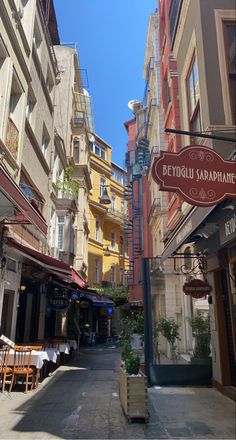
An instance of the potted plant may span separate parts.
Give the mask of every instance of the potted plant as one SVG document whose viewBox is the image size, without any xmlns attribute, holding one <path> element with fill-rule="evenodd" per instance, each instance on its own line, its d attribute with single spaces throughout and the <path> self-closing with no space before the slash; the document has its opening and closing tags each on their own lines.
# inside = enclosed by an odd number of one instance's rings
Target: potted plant
<svg viewBox="0 0 236 440">
<path fill-rule="evenodd" d="M 140 359 L 137 353 L 134 352 L 131 347 L 131 336 L 133 332 L 132 327 L 129 322 L 129 318 L 125 318 L 124 322 L 121 325 L 122 364 L 120 370 L 119 386 L 120 390 L 120 399 L 123 410 L 130 423 L 134 419 L 141 418 L 148 422 L 147 390 L 147 378 L 140 370 Z"/>
<path fill-rule="evenodd" d="M 210 346 L 211 337 L 210 328 L 210 321 L 209 314 L 203 316 L 198 310 L 193 316 L 191 320 L 193 335 L 195 338 L 195 344 L 193 352 L 193 356 L 191 360 L 192 363 L 196 363 L 205 364 L 211 363 L 211 359 L 210 354 L 211 353 Z"/>
<path fill-rule="evenodd" d="M 176 345 L 176 341 L 180 339 L 179 336 L 179 326 L 175 321 L 173 318 L 168 318 L 160 317 L 158 325 L 158 329 L 163 336 L 165 337 L 168 342 L 170 346 L 170 356 L 172 361 L 176 363 L 177 361 L 177 355 L 176 351 L 177 347 Z"/>
</svg>

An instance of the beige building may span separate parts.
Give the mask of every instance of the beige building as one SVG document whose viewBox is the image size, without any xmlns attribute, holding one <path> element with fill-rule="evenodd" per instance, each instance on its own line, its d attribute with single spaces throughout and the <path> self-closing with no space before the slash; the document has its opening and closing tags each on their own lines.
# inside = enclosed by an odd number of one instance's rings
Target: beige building
<svg viewBox="0 0 236 440">
<path fill-rule="evenodd" d="M 76 47 L 59 46 L 55 46 L 55 51 L 57 58 L 61 77 L 61 81 L 56 90 L 56 112 L 55 125 L 58 133 L 63 140 L 69 167 L 66 171 L 69 175 L 65 175 L 65 168 L 59 157 L 57 161 L 58 174 L 54 176 L 54 188 L 57 188 L 57 199 L 55 208 L 57 212 L 52 220 L 53 228 L 55 232 L 56 246 L 63 260 L 71 264 L 73 263 L 75 269 L 82 275 L 85 280 L 88 276 L 88 238 L 89 232 L 88 211 L 89 213 L 88 201 L 89 193 L 92 187 L 90 174 L 89 155 L 89 143 L 92 138 L 93 126 L 93 120 L 91 103 L 91 99 L 87 91 L 83 88 L 77 50 Z M 73 222 L 71 222 L 71 214 L 73 218 Z M 63 236 L 65 239 L 62 244 Z"/>
<path fill-rule="evenodd" d="M 50 196 L 50 180 L 52 165 L 52 152 L 54 148 L 54 104 L 55 86 L 58 79 L 58 72 L 51 36 L 55 43 L 60 41 L 57 32 L 54 7 L 52 2 L 50 12 L 51 16 L 50 24 L 47 20 L 43 3 L 35 0 L 9 2 L 4 0 L 0 3 L 1 63 L 0 73 L 1 95 L 0 127 L 2 176 L 5 180 L 1 189 L 3 202 L 12 206 L 12 213 L 3 209 L 1 216 L 4 220 L 4 227 L 1 231 L 1 251 L 6 259 L 6 264 L 2 274 L 0 301 L 1 330 L 14 338 L 16 331 L 16 313 L 19 302 L 20 280 L 26 276 L 37 281 L 28 265 L 30 259 L 24 257 L 17 247 L 17 243 L 42 252 L 48 252 L 47 241 L 47 224 L 50 218 L 51 203 Z M 30 317 L 34 302 L 33 296 L 29 294 L 24 318 Z M 26 326 L 22 331 L 25 338 L 29 336 L 30 329 Z M 39 284 L 32 290 L 39 291 Z"/>
</svg>

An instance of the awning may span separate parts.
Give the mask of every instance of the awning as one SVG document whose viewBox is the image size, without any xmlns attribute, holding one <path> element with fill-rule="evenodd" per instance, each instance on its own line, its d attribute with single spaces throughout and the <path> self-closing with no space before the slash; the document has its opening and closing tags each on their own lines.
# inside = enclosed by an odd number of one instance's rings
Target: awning
<svg viewBox="0 0 236 440">
<path fill-rule="evenodd" d="M 72 282 L 77 283 L 78 287 L 82 288 L 86 287 L 86 283 L 74 269 L 70 266 L 62 261 L 44 254 L 26 246 L 18 242 L 14 239 L 9 237 L 7 240 L 7 245 L 12 246 L 20 252 L 20 254 L 43 267 L 50 273 L 52 273 L 58 276 L 68 282 Z"/>
<path fill-rule="evenodd" d="M 99 295 L 99 293 L 94 290 L 87 288 L 83 289 L 79 289 L 79 293 L 80 299 L 85 299 L 90 301 L 92 305 L 92 306 L 99 307 L 104 307 L 108 306 L 113 307 L 114 305 L 114 301 L 113 301 L 108 297 L 104 295 Z"/>
<path fill-rule="evenodd" d="M 20 223 L 24 221 L 34 225 L 41 233 L 46 236 L 47 232 L 47 224 L 45 220 L 30 203 L 27 198 L 16 183 L 0 163 L 0 219 L 8 219 L 13 217 L 16 223 Z"/>
<path fill-rule="evenodd" d="M 165 249 L 161 256 L 161 261 L 163 262 L 177 250 L 203 221 L 210 213 L 216 206 L 212 206 L 207 208 L 203 207 L 194 207 L 187 216 L 182 222 L 176 230 L 174 234 L 166 245 Z"/>
</svg>

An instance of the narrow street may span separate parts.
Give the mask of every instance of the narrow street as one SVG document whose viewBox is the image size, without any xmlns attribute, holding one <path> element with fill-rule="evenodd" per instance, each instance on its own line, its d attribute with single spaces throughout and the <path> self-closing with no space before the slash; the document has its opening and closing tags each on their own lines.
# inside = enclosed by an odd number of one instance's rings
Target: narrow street
<svg viewBox="0 0 236 440">
<path fill-rule="evenodd" d="M 0 395 L 0 439 L 7 439 L 23 438 L 30 439 L 124 439 L 235 439 L 235 403 L 212 388 L 189 388 L 185 387 L 173 388 L 153 387 L 148 389 L 150 418 L 148 424 L 140 423 L 128 423 L 121 409 L 119 397 L 119 382 L 120 350 L 111 344 L 82 350 L 63 366 L 59 367 L 52 375 L 44 380 L 35 391 L 30 391 L 26 394 L 20 391 L 13 391 L 10 398 L 7 392 Z"/>
</svg>

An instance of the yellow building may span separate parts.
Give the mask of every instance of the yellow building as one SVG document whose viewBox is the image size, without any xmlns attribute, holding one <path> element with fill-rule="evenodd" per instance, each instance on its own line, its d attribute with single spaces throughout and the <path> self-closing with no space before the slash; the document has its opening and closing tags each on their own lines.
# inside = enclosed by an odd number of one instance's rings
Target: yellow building
<svg viewBox="0 0 236 440">
<path fill-rule="evenodd" d="M 126 285 L 125 271 L 128 270 L 129 261 L 127 251 L 127 245 L 125 241 L 123 228 L 127 217 L 127 207 L 123 197 L 126 173 L 122 168 L 112 162 L 112 148 L 106 142 L 96 135 L 94 135 L 94 139 L 90 144 L 90 166 L 91 172 L 92 190 L 89 197 L 89 215 L 90 229 L 88 249 L 88 282 L 90 286 L 99 287 L 104 287 Z M 111 202 L 104 205 L 104 195 L 106 201 Z"/>
</svg>

